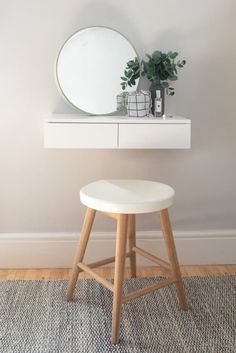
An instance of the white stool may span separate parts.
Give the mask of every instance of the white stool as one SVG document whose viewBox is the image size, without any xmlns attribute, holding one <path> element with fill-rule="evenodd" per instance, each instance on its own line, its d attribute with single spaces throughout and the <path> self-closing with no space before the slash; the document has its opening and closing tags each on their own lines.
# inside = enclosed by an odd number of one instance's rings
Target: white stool
<svg viewBox="0 0 236 353">
<path fill-rule="evenodd" d="M 82 203 L 87 206 L 87 210 L 73 266 L 67 294 L 67 301 L 72 299 L 79 272 L 84 271 L 92 275 L 100 283 L 113 292 L 112 333 L 112 342 L 116 344 L 119 338 L 119 334 L 121 311 L 121 305 L 132 299 L 136 298 L 173 283 L 175 284 L 180 305 L 183 310 L 187 310 L 187 305 L 178 261 L 168 213 L 168 209 L 173 203 L 174 195 L 174 191 L 170 186 L 156 182 L 141 180 L 100 180 L 87 185 L 80 190 L 80 198 Z M 116 252 L 114 257 L 106 259 L 87 265 L 82 263 L 96 211 L 100 211 L 117 220 Z M 167 249 L 170 264 L 155 256 L 136 246 L 136 237 L 135 214 L 150 213 L 158 211 L 160 223 Z M 168 278 L 157 284 L 123 295 L 122 289 L 124 274 L 125 257 L 129 257 L 132 277 L 136 277 L 136 253 L 145 257 L 157 264 L 165 268 L 168 274 Z M 93 268 L 107 264 L 115 261 L 115 266 L 114 285 L 93 271 Z M 128 251 L 126 254 L 126 240 L 128 237 Z"/>
</svg>

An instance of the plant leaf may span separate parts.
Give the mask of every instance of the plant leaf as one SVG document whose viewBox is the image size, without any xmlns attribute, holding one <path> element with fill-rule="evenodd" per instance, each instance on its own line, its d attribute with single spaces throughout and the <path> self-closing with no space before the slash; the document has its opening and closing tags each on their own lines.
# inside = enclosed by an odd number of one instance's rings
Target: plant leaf
<svg viewBox="0 0 236 353">
<path fill-rule="evenodd" d="M 173 75 L 174 76 L 170 76 L 169 79 L 171 81 L 175 81 L 179 78 L 177 76 Z"/>
<path fill-rule="evenodd" d="M 178 55 L 178 52 L 174 52 L 169 55 L 171 59 L 175 59 Z"/>
<path fill-rule="evenodd" d="M 133 72 L 131 69 L 127 72 L 127 75 L 125 75 L 129 78 L 132 76 Z"/>
<path fill-rule="evenodd" d="M 162 54 L 162 52 L 157 50 L 158 51 L 153 52 L 152 57 L 152 59 L 157 60 L 161 58 Z"/>
<path fill-rule="evenodd" d="M 164 81 L 162 82 L 161 83 L 162 87 L 167 88 L 169 87 L 169 83 L 165 81 Z"/>
</svg>

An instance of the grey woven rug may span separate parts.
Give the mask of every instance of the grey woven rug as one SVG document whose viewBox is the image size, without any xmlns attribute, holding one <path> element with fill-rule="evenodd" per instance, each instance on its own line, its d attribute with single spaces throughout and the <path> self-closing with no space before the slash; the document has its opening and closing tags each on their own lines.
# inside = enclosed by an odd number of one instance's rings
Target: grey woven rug
<svg viewBox="0 0 236 353">
<path fill-rule="evenodd" d="M 174 287 L 170 286 L 130 302 L 124 305 L 122 317 L 120 342 L 117 346 L 110 343 L 112 297 L 111 293 L 93 280 L 83 280 L 78 282 L 74 302 L 67 303 L 64 298 L 68 281 L 0 281 L 0 353 L 75 353 L 112 352 L 141 353 L 236 353 L 235 341 L 236 333 L 235 319 L 236 307 L 236 276 L 223 276 L 219 277 L 195 277 L 184 279 L 190 309 L 187 313 L 180 310 L 177 301 Z M 129 291 L 151 284 L 161 279 L 148 278 L 150 279 L 132 279 L 126 280 L 125 289 Z"/>
</svg>

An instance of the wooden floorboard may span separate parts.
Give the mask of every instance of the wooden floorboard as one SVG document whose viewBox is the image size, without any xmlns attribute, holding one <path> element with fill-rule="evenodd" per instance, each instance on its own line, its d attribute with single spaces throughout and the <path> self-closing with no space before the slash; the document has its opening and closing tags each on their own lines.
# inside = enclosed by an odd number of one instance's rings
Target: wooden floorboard
<svg viewBox="0 0 236 353">
<path fill-rule="evenodd" d="M 50 279 L 55 280 L 67 280 L 69 277 L 70 269 L 4 269 L 0 270 L 0 280 L 46 280 Z M 182 266 L 181 271 L 183 276 L 189 276 L 230 275 L 236 275 L 236 265 L 208 265 L 204 266 Z M 165 275 L 164 271 L 157 267 L 139 267 L 137 273 L 138 277 L 148 277 L 161 275 Z M 113 277 L 113 268 L 106 268 L 100 268 L 95 271 L 107 279 Z M 90 278 L 88 274 L 81 273 L 80 278 Z M 130 276 L 130 272 L 127 267 L 125 276 L 128 277 Z"/>
</svg>

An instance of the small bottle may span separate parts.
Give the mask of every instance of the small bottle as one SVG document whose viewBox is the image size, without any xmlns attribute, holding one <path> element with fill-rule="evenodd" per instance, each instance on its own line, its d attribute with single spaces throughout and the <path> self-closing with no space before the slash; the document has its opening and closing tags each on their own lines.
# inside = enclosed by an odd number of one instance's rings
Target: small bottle
<svg viewBox="0 0 236 353">
<path fill-rule="evenodd" d="M 156 90 L 155 106 L 155 117 L 161 117 L 162 115 L 162 103 L 161 92 L 160 90 Z"/>
</svg>

